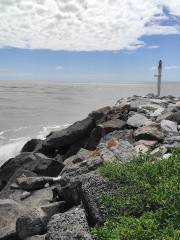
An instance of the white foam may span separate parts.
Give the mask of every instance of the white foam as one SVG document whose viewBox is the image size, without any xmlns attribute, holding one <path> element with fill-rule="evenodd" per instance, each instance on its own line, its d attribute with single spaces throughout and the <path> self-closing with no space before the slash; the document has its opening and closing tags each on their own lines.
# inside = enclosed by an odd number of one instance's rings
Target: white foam
<svg viewBox="0 0 180 240">
<path fill-rule="evenodd" d="M 37 137 L 39 139 L 43 139 L 41 140 L 45 139 L 46 136 L 52 131 L 60 130 L 65 128 L 69 126 L 71 124 L 67 124 L 63 125 L 59 125 L 49 126 L 44 126 L 42 130 L 43 131 L 40 131 Z"/>
<path fill-rule="evenodd" d="M 2 146 L 0 146 L 0 166 L 4 164 L 7 160 L 19 154 L 19 153 L 24 145 L 27 141 L 28 140 L 22 140 L 24 141 L 19 141 L 14 143 L 10 143 Z"/>
<path fill-rule="evenodd" d="M 5 130 L 1 132 L 0 133 L 0 139 L 6 140 L 5 143 L 6 144 L 0 145 L 0 166 L 5 163 L 8 159 L 12 158 L 18 155 L 20 152 L 25 143 L 32 138 L 32 136 L 30 137 L 24 136 L 26 137 L 21 137 L 6 139 L 7 138 L 2 135 L 10 131 L 18 132 L 22 130 L 26 129 L 31 127 L 22 127 L 23 128 L 11 129 Z M 46 126 L 42 127 L 42 131 L 41 129 L 36 137 L 35 135 L 36 138 L 41 139 L 45 139 L 46 136 L 52 131 L 60 130 L 65 128 L 69 126 L 69 124 L 64 124 L 66 125 L 60 125 Z M 30 128 L 32 128 L 33 130 L 33 127 Z"/>
</svg>

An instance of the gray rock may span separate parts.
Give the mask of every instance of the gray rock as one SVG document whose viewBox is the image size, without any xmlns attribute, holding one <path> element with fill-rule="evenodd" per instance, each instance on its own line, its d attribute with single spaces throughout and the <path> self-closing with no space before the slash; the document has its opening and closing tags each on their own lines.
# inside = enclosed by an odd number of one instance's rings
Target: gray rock
<svg viewBox="0 0 180 240">
<path fill-rule="evenodd" d="M 165 146 L 161 146 L 153 150 L 150 154 L 151 155 L 158 157 L 162 157 L 163 155 L 167 153 L 167 148 Z"/>
<path fill-rule="evenodd" d="M 136 114 L 134 115 L 128 119 L 127 124 L 132 127 L 137 128 L 142 126 L 146 124 L 146 123 L 150 120 L 143 115 L 139 114 L 138 114 Z"/>
<path fill-rule="evenodd" d="M 164 139 L 164 143 L 168 144 L 172 144 L 176 142 L 180 142 L 180 135 L 172 135 L 174 136 L 169 136 Z"/>
<path fill-rule="evenodd" d="M 16 224 L 16 230 L 18 237 L 22 240 L 35 235 L 41 235 L 46 233 L 47 227 L 47 218 L 43 211 L 39 209 L 31 209 L 17 219 Z"/>
<path fill-rule="evenodd" d="M 42 147 L 43 140 L 37 139 L 32 139 L 26 143 L 23 147 L 21 151 L 22 152 L 34 152 L 39 151 Z"/>
<path fill-rule="evenodd" d="M 60 214 L 54 215 L 48 224 L 48 229 L 46 239 L 49 240 L 79 240 L 77 239 L 86 240 L 92 240 L 92 238 L 89 232 L 89 229 L 86 217 L 85 211 L 79 207 L 70 210 L 64 213 Z"/>
<path fill-rule="evenodd" d="M 160 107 L 152 113 L 150 113 L 150 117 L 157 117 L 164 113 L 165 109 L 165 108 Z"/>
<path fill-rule="evenodd" d="M 134 147 L 128 141 L 122 140 L 118 140 L 114 138 L 109 139 L 111 140 L 106 141 L 106 143 L 103 143 L 98 146 L 100 147 L 98 147 L 101 158 L 105 161 L 107 161 L 109 157 L 109 163 L 115 160 L 123 162 L 125 162 L 132 159 L 136 157 L 136 152 Z M 110 158 L 110 155 L 111 156 L 113 157 Z"/>
<path fill-rule="evenodd" d="M 46 239 L 46 235 L 37 235 L 30 237 L 26 238 L 26 240 L 45 240 Z"/>
<path fill-rule="evenodd" d="M 101 139 L 100 143 L 105 143 L 109 140 L 113 138 L 117 139 L 119 142 L 119 140 L 123 140 L 127 141 L 132 142 L 134 141 L 133 136 L 133 130 L 131 129 L 125 129 L 127 130 L 123 130 L 115 131 L 106 135 Z"/>
<path fill-rule="evenodd" d="M 157 140 L 159 141 L 163 139 L 164 137 L 163 133 L 160 131 L 159 127 L 155 126 L 143 126 L 145 127 L 138 128 L 134 133 L 135 139 L 138 140 L 142 140 L 140 139 L 147 140 Z"/>
<path fill-rule="evenodd" d="M 124 128 L 126 126 L 126 122 L 119 119 L 115 119 L 113 120 L 112 120 L 105 122 L 100 125 L 99 125 L 102 130 L 102 135 L 103 135 L 107 134 L 116 130 L 120 130 Z"/>
<path fill-rule="evenodd" d="M 61 212 L 61 213 L 64 212 L 65 212 L 66 208 L 65 202 L 63 201 L 59 202 L 56 202 L 41 206 L 41 208 L 45 214 L 48 220 L 54 215 Z"/>
<path fill-rule="evenodd" d="M 138 154 L 144 154 L 148 152 L 149 150 L 150 149 L 146 146 L 142 144 L 135 146 L 135 150 L 137 153 Z"/>
<path fill-rule="evenodd" d="M 177 123 L 167 120 L 162 120 L 161 123 L 161 127 L 163 131 L 169 133 L 169 132 L 172 133 L 178 133 L 177 127 Z"/>
<path fill-rule="evenodd" d="M 14 201 L 10 199 L 1 199 L 0 202 L 0 239 L 3 240 L 8 239 L 12 239 L 17 237 L 16 232 L 16 221 L 21 214 L 23 214 L 23 210 L 19 204 L 18 204 Z"/>
<path fill-rule="evenodd" d="M 89 138 L 88 139 L 86 145 L 85 143 L 85 148 L 89 150 L 95 150 L 100 141 L 101 137 L 102 138 L 104 134 L 101 127 L 99 126 L 97 126 L 97 127 L 93 129 L 91 133 Z"/>
<path fill-rule="evenodd" d="M 88 173 L 95 170 L 103 164 L 103 160 L 100 157 L 96 156 L 92 156 L 81 162 L 76 162 L 78 163 L 72 164 L 70 161 L 64 168 L 61 173 L 62 178 L 67 178 L 69 179 L 73 177 L 82 175 L 83 174 Z"/>
<path fill-rule="evenodd" d="M 111 109 L 111 107 L 107 106 L 108 107 L 104 107 L 92 112 L 92 113 L 89 114 L 89 116 L 93 118 L 95 121 L 97 125 L 106 121 L 107 121 L 107 116 Z"/>
<path fill-rule="evenodd" d="M 92 173 L 94 174 L 89 174 L 84 180 L 83 178 L 80 195 L 82 199 L 83 205 L 85 209 L 88 214 L 88 218 L 90 226 L 94 226 L 102 224 L 105 220 L 107 216 L 107 210 L 103 204 L 101 200 L 102 194 L 111 190 L 108 184 L 103 177 L 96 173 Z"/>
<path fill-rule="evenodd" d="M 45 184 L 48 183 L 52 184 L 54 181 L 52 177 L 29 177 L 23 176 L 18 178 L 17 179 L 17 183 L 21 189 L 25 190 L 29 190 L 31 191 L 40 189 L 44 188 Z"/>
<path fill-rule="evenodd" d="M 163 155 L 163 159 L 167 159 L 166 160 L 170 158 L 172 155 L 171 153 L 167 153 Z"/>
<path fill-rule="evenodd" d="M 92 117 L 87 117 L 87 118 L 81 121 L 76 122 L 72 125 L 65 129 L 58 131 L 50 133 L 46 138 L 46 141 L 44 142 L 44 146 L 54 149 L 57 149 L 69 146 L 77 142 L 77 140 L 79 140 L 89 136 L 90 134 L 90 133 L 95 126 L 95 125 L 94 121 Z"/>
<path fill-rule="evenodd" d="M 10 179 L 11 179 L 12 183 L 15 179 L 12 180 L 11 178 L 13 175 L 17 177 L 18 177 L 16 173 L 18 171 L 22 173 L 27 171 L 30 172 L 35 172 L 40 175 L 47 176 L 57 176 L 62 169 L 62 164 L 55 158 L 48 158 L 42 154 L 34 153 L 22 153 L 16 157 L 9 160 L 4 164 L 1 166 L 0 171 L 0 180 L 4 188 Z"/>
<path fill-rule="evenodd" d="M 180 122 L 180 111 L 173 113 L 165 119 L 176 122 L 179 126 Z"/>
</svg>

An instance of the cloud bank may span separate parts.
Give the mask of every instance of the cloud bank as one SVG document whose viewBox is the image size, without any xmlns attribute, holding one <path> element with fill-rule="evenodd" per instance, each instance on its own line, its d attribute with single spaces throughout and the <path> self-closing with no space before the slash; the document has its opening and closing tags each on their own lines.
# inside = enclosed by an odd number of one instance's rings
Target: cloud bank
<svg viewBox="0 0 180 240">
<path fill-rule="evenodd" d="M 153 0 L 149 1 L 141 0 L 0 0 L 0 47 L 12 47 L 32 49 L 43 49 L 73 51 L 118 51 L 124 49 L 133 50 L 147 45 L 139 39 L 143 36 L 161 34 L 180 34 L 180 28 L 178 24 L 180 15 L 180 0 Z"/>
</svg>

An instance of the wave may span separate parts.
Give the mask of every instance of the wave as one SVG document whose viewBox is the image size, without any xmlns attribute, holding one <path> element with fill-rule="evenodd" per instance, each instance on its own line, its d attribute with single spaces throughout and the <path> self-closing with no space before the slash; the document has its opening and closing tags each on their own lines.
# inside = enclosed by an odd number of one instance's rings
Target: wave
<svg viewBox="0 0 180 240">
<path fill-rule="evenodd" d="M 65 128 L 69 126 L 69 124 L 63 124 L 65 125 L 61 125 L 43 126 L 44 127 L 41 126 L 37 135 L 38 136 L 30 136 L 16 137 L 14 138 L 12 137 L 8 139 L 5 136 L 7 132 L 12 132 L 16 133 L 24 130 L 25 129 L 34 129 L 34 127 L 24 127 L 13 129 L 3 130 L 5 131 L 0 132 L 0 140 L 3 140 L 3 145 L 0 145 L 0 166 L 1 166 L 9 159 L 14 157 L 19 154 L 24 144 L 32 138 L 45 139 L 46 136 L 52 131 L 60 130 Z"/>
<path fill-rule="evenodd" d="M 11 143 L 7 144 L 0 147 L 0 166 L 4 164 L 8 159 L 12 158 L 20 153 L 20 152 L 22 148 L 26 142 L 27 141 L 17 141 L 19 142 Z"/>
</svg>

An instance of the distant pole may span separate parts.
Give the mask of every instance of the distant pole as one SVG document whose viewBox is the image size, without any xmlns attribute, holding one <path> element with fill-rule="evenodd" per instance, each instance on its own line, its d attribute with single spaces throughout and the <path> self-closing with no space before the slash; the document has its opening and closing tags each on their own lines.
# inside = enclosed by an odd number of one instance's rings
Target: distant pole
<svg viewBox="0 0 180 240">
<path fill-rule="evenodd" d="M 162 60 L 159 61 L 158 70 L 158 75 L 156 75 L 154 76 L 158 78 L 157 83 L 157 96 L 159 97 L 161 93 L 161 85 L 162 71 Z"/>
</svg>

